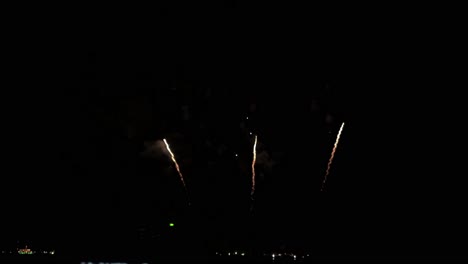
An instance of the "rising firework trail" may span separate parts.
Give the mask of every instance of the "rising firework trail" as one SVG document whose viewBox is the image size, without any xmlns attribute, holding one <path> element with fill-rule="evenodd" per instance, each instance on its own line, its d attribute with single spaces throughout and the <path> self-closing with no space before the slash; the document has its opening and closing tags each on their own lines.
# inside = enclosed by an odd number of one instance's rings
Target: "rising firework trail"
<svg viewBox="0 0 468 264">
<path fill-rule="evenodd" d="M 251 195 L 251 199 L 254 200 L 255 184 L 255 173 L 256 155 L 256 151 L 257 139 L 257 135 L 255 135 L 255 139 L 253 147 L 253 152 L 252 169 L 252 184 Z"/>
<path fill-rule="evenodd" d="M 170 148 L 168 143 L 167 143 L 166 139 L 163 139 L 164 142 L 166 146 L 166 148 L 171 156 L 171 158 L 175 165 L 177 171 L 180 177 L 180 178 L 188 197 L 188 192 L 183 176 L 181 172 L 178 164 L 173 153 Z M 190 206 L 190 202 L 189 200 L 189 204 Z"/>
<path fill-rule="evenodd" d="M 335 153 L 340 137 L 342 130 L 344 126 L 344 121 L 341 126 L 337 135 L 336 142 L 335 140 L 334 146 L 332 151 L 331 156 L 328 163 L 326 173 L 322 184 L 321 191 L 323 191 L 327 178 L 329 174 L 330 169 Z"/>
</svg>

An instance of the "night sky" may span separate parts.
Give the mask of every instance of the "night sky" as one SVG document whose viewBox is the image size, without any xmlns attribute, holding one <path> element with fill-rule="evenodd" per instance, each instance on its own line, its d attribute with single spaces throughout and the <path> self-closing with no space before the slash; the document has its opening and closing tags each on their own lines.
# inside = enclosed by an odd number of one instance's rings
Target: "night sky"
<svg viewBox="0 0 468 264">
<path fill-rule="evenodd" d="M 373 18 L 348 20 L 332 10 L 290 12 L 279 7 L 269 9 L 225 1 L 210 5 L 160 5 L 153 13 L 127 16 L 109 13 L 105 18 L 97 13 L 84 22 L 45 32 L 32 24 L 27 34 L 34 44 L 22 41 L 12 49 L 11 82 L 5 89 L 5 151 L 2 191 L 2 245 L 8 247 L 20 241 L 41 247 L 55 247 L 68 254 L 92 254 L 98 249 L 109 252 L 134 252 L 137 228 L 151 225 L 156 234 L 164 234 L 170 221 L 177 223 L 181 245 L 196 247 L 207 251 L 233 247 L 272 248 L 296 248 L 320 255 L 402 255 L 461 254 L 466 246 L 463 204 L 466 198 L 461 172 L 456 165 L 463 161 L 452 152 L 457 148 L 447 141 L 455 136 L 453 124 L 460 121 L 451 109 L 458 107 L 435 82 L 438 77 L 419 66 L 428 60 L 423 46 L 410 43 L 411 33 L 396 33 L 386 22 L 373 27 Z M 187 207 L 187 197 L 170 158 L 161 146 L 163 137 L 168 140 L 183 173 L 192 205 Z M 258 135 L 257 160 L 257 183 L 253 208 L 250 197 L 253 136 Z M 320 188 L 341 122 L 345 123 L 324 192 Z"/>
</svg>

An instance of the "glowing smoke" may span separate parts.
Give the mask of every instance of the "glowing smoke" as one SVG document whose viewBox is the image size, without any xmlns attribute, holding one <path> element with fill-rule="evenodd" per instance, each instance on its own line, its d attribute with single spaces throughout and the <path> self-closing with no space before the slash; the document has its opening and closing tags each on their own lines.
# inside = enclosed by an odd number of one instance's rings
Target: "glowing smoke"
<svg viewBox="0 0 468 264">
<path fill-rule="evenodd" d="M 340 137 L 342 130 L 344 126 L 344 122 L 343 122 L 337 135 L 336 142 L 335 140 L 334 146 L 332 151 L 331 156 L 328 163 L 326 173 L 322 184 L 321 191 L 323 191 L 327 178 L 329 174 L 330 169 L 335 153 Z"/>
<path fill-rule="evenodd" d="M 166 157 L 167 153 L 167 149 L 163 141 L 161 140 L 155 140 L 157 141 L 145 142 L 144 141 L 145 149 L 141 154 L 141 155 L 145 157 L 158 158 Z"/>
<path fill-rule="evenodd" d="M 258 142 L 257 145 L 257 150 L 256 165 L 257 169 L 260 165 L 262 169 L 264 172 L 269 173 L 272 171 L 273 167 L 275 164 L 275 162 L 268 152 L 267 150 L 261 150 L 261 142 Z"/>
</svg>

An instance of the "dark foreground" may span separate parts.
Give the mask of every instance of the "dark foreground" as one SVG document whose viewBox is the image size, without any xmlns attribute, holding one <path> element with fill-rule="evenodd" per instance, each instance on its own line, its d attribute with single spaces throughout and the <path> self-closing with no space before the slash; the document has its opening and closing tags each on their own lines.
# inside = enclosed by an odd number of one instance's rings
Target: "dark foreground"
<svg viewBox="0 0 468 264">
<path fill-rule="evenodd" d="M 464 256 L 445 256 L 441 257 L 407 256 L 359 256 L 337 257 L 312 257 L 301 259 L 274 259 L 267 257 L 242 257 L 237 258 L 219 257 L 191 257 L 189 258 L 171 257 L 147 259 L 101 259 L 97 258 L 93 259 L 83 259 L 55 256 L 11 256 L 7 257 L 0 257 L 0 263 L 58 263 L 81 264 L 142 264 L 165 263 L 251 263 L 340 263 L 369 261 L 369 263 L 376 262 L 380 263 L 384 262 L 407 261 L 439 261 L 444 262 L 448 261 L 459 260 L 464 262 L 468 261 L 468 257 Z"/>
</svg>

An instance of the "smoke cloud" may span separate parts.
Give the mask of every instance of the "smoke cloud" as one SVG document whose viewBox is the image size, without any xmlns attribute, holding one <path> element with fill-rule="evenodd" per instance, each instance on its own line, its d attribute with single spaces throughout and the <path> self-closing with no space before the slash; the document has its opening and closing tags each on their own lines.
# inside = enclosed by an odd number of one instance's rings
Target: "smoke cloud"
<svg viewBox="0 0 468 264">
<path fill-rule="evenodd" d="M 257 166 L 260 166 L 266 171 L 270 173 L 275 163 L 271 156 L 269 154 L 266 150 L 261 150 L 263 151 L 257 152 L 257 158 L 256 162 Z"/>
<path fill-rule="evenodd" d="M 163 141 L 164 140 L 157 140 L 153 141 L 148 141 L 144 143 L 146 149 L 142 152 L 142 156 L 147 157 L 158 158 L 163 158 L 170 157 L 170 155 L 167 151 L 166 147 Z"/>
</svg>

